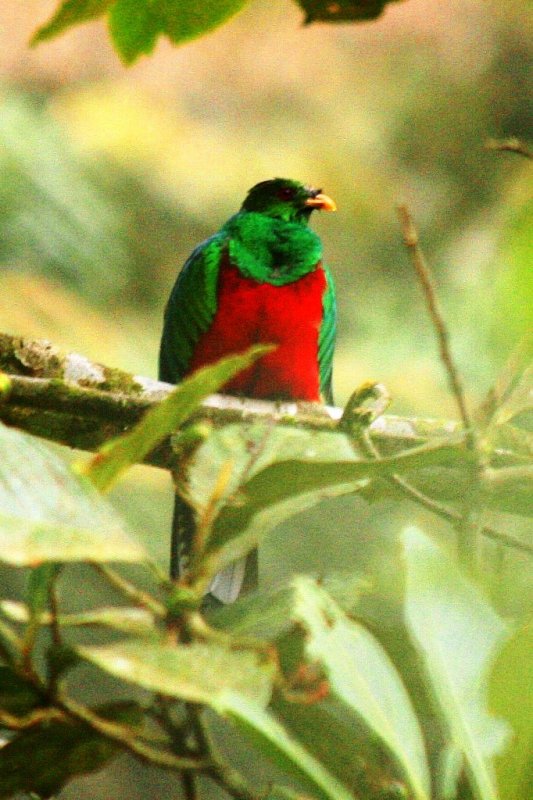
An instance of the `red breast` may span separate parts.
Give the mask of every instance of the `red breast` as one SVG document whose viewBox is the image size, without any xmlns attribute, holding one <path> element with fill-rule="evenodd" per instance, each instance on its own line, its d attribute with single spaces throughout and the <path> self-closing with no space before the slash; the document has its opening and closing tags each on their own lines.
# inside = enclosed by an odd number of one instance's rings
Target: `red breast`
<svg viewBox="0 0 533 800">
<path fill-rule="evenodd" d="M 257 282 L 242 275 L 238 269 L 226 261 L 220 268 L 218 290 L 218 308 L 210 328 L 198 340 L 189 369 L 189 373 L 230 353 L 240 352 L 256 343 L 270 343 L 278 345 L 275 351 L 266 355 L 256 364 L 240 374 L 224 387 L 224 392 L 260 398 L 320 401 L 320 386 L 318 356 L 318 337 L 323 315 L 323 297 L 326 286 L 326 276 L 320 264 L 311 272 L 294 282 L 281 286 Z"/>
</svg>

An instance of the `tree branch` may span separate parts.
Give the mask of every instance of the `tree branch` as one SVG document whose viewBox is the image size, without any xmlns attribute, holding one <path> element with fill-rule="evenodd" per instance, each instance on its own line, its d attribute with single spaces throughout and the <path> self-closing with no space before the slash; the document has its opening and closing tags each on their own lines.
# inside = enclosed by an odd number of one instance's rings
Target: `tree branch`
<svg viewBox="0 0 533 800">
<path fill-rule="evenodd" d="M 5 389 L 0 388 L 0 420 L 34 434 L 75 448 L 93 451 L 110 438 L 124 432 L 135 424 L 147 410 L 165 398 L 174 389 L 171 385 L 92 362 L 84 356 L 73 353 L 63 353 L 49 342 L 39 340 L 33 341 L 0 334 L 0 369 L 6 373 L 7 380 Z M 262 420 L 320 431 L 336 430 L 342 415 L 342 409 L 307 403 L 278 403 L 212 394 L 202 405 L 196 417 L 210 420 L 219 425 L 235 422 Z M 389 415 L 377 418 L 371 426 L 372 433 L 386 455 L 424 442 L 449 436 L 459 430 L 459 424 L 451 421 L 406 418 Z M 168 440 L 149 455 L 147 463 L 169 469 L 176 460 Z"/>
<path fill-rule="evenodd" d="M 0 376 L 0 420 L 41 437 L 75 448 L 93 451 L 110 438 L 124 432 L 136 423 L 148 409 L 157 404 L 173 390 L 173 386 L 92 362 L 84 356 L 62 352 L 48 342 L 27 340 L 0 334 Z M 342 409 L 306 403 L 278 403 L 219 395 L 213 395 L 202 404 L 194 419 L 206 419 L 219 426 L 233 422 L 252 422 L 258 420 L 319 431 L 341 431 Z M 448 439 L 461 430 L 460 422 L 381 415 L 368 428 L 381 455 L 386 456 L 429 442 Z M 426 470 L 409 480 L 410 488 L 423 494 L 433 502 L 461 503 L 465 490 L 465 476 L 458 470 L 437 470 L 433 467 L 428 476 Z M 507 502 L 507 483 L 496 478 L 486 488 L 485 500 L 488 507 L 526 515 L 530 504 L 529 490 L 519 481 L 513 481 L 513 494 Z M 173 451 L 170 441 L 166 440 L 147 457 L 146 463 L 168 469 L 175 467 L 179 455 Z M 523 461 L 509 449 L 493 452 L 490 466 L 494 469 L 522 466 Z M 448 513 L 455 516 L 455 510 L 448 506 Z M 431 477 L 431 485 L 426 489 L 425 484 Z M 528 549 L 519 542 L 520 549 Z"/>
</svg>

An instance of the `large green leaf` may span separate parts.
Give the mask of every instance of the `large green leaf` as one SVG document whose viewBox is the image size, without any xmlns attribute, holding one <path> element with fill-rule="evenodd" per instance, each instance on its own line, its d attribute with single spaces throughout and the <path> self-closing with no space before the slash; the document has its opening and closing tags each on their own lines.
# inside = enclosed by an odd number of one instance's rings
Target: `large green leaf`
<svg viewBox="0 0 533 800">
<path fill-rule="evenodd" d="M 255 638 L 264 642 L 273 642 L 283 636 L 294 627 L 294 612 L 296 601 L 297 583 L 293 581 L 289 584 L 268 592 L 254 593 L 242 597 L 236 602 L 222 607 L 211 613 L 209 619 L 211 623 L 228 631 L 233 635 L 238 637 Z M 320 585 L 345 611 L 352 612 L 358 606 L 360 598 L 369 591 L 370 583 L 358 574 L 342 573 L 322 577 Z"/>
<path fill-rule="evenodd" d="M 132 640 L 107 646 L 77 648 L 80 655 L 114 676 L 152 691 L 189 701 L 216 707 L 222 694 L 229 691 L 241 695 L 254 703 L 259 707 L 267 704 L 271 693 L 274 670 L 273 664 L 254 651 L 246 650 L 235 651 L 220 645 L 197 643 L 175 646 L 142 640 Z"/>
<path fill-rule="evenodd" d="M 126 63 L 132 63 L 140 54 L 151 52 L 159 34 L 165 34 L 173 42 L 177 44 L 204 34 L 222 23 L 235 14 L 246 4 L 247 0 L 204 0 L 200 3 L 189 0 L 116 0 L 111 8 L 109 17 L 111 34 L 117 50 Z"/>
<path fill-rule="evenodd" d="M 198 459 L 205 458 L 207 453 L 213 453 L 208 466 L 212 476 L 203 482 L 203 498 L 200 502 L 200 513 L 209 503 L 209 513 L 214 517 L 212 499 L 216 495 L 219 506 L 224 498 L 226 503 L 215 518 L 206 541 L 205 552 L 210 562 L 207 566 L 205 560 L 200 565 L 203 571 L 217 571 L 242 556 L 257 544 L 263 536 L 284 520 L 324 499 L 358 491 L 371 478 L 408 471 L 438 463 L 449 464 L 459 462 L 467 457 L 458 448 L 448 445 L 418 447 L 396 457 L 383 458 L 379 461 L 361 458 L 343 434 L 299 432 L 299 438 L 280 425 L 270 434 L 273 443 L 269 445 L 269 433 L 263 429 L 262 437 L 253 436 L 243 460 L 243 443 L 234 435 L 232 453 L 226 444 L 226 462 L 216 461 L 216 454 L 209 450 L 209 443 L 198 454 Z M 225 469 L 231 476 L 224 480 L 226 492 L 221 493 L 218 488 Z M 198 505 L 198 491 L 192 501 Z M 236 485 L 240 490 L 235 494 Z"/>
<path fill-rule="evenodd" d="M 37 30 L 32 39 L 32 44 L 52 38 L 71 26 L 101 17 L 116 0 L 66 0 L 60 6 L 49 22 Z"/>
<path fill-rule="evenodd" d="M 493 711 L 508 721 L 512 732 L 504 752 L 497 756 L 495 762 L 500 798 L 507 800 L 524 800 L 533 785 L 533 764 L 531 757 L 533 750 L 533 623 L 517 630 L 505 645 L 494 663 L 490 678 L 490 704 Z"/>
<path fill-rule="evenodd" d="M 189 465 L 187 498 L 195 509 L 200 530 L 209 529 L 209 537 L 206 546 L 210 556 L 207 560 L 204 551 L 200 553 L 201 559 L 191 566 L 204 574 L 215 574 L 220 567 L 230 563 L 248 551 L 259 539 L 283 520 L 328 496 L 356 491 L 357 484 L 318 491 L 304 496 L 298 485 L 292 486 L 292 477 L 283 476 L 286 492 L 285 503 L 274 503 L 260 491 L 256 494 L 248 493 L 247 484 L 275 463 L 292 457 L 313 458 L 320 463 L 325 459 L 355 459 L 354 451 L 347 437 L 340 433 L 320 433 L 261 423 L 248 425 L 230 425 L 214 432 L 196 452 Z M 249 513 L 235 524 L 231 513 L 236 504 L 246 506 Z"/>
<path fill-rule="evenodd" d="M 328 680 L 331 696 L 342 709 L 345 723 L 349 723 L 349 716 L 353 715 L 380 740 L 400 766 L 410 785 L 415 798 L 426 800 L 430 795 L 429 773 L 421 730 L 407 692 L 395 668 L 380 644 L 363 626 L 348 618 L 326 591 L 310 578 L 300 577 L 294 580 L 295 603 L 291 618 L 305 630 L 305 653 L 310 663 L 320 665 Z M 285 713 L 290 715 L 290 707 L 286 706 Z"/>
<path fill-rule="evenodd" d="M 220 714 L 231 719 L 236 726 L 252 744 L 256 746 L 262 755 L 266 755 L 283 771 L 295 778 L 313 793 L 313 797 L 329 800 L 354 800 L 354 798 L 325 767 L 306 750 L 299 742 L 292 738 L 285 728 L 272 715 L 258 707 L 249 703 L 244 697 L 225 692 L 214 705 Z"/>
<path fill-rule="evenodd" d="M 104 445 L 99 452 L 85 464 L 79 467 L 79 471 L 87 475 L 95 486 L 102 490 L 109 488 L 124 470 L 143 459 L 160 441 L 173 432 L 188 419 L 205 397 L 214 393 L 239 372 L 247 367 L 271 349 L 269 346 L 260 345 L 251 348 L 244 354 L 229 356 L 220 360 L 216 364 L 201 368 L 179 385 L 174 392 L 158 405 L 146 413 L 143 419 L 128 433 Z"/>
<path fill-rule="evenodd" d="M 488 671 L 499 647 L 508 634 L 505 625 L 479 592 L 463 575 L 447 555 L 417 528 L 408 528 L 403 537 L 407 571 L 405 609 L 406 621 L 413 640 L 422 654 L 429 684 L 439 705 L 441 715 L 447 726 L 450 744 L 462 754 L 473 791 L 477 800 L 499 800 L 491 760 L 502 747 L 507 731 L 507 726 L 489 714 L 487 703 L 487 685 Z"/>
<path fill-rule="evenodd" d="M 152 2 L 152 0 L 117 0 L 113 4 L 109 16 L 109 28 L 114 45 L 120 56 L 126 64 L 131 63 L 142 54 L 147 54 L 151 53 L 160 34 L 164 32 L 165 24 L 163 6 L 161 2 Z"/>
<path fill-rule="evenodd" d="M 297 651 L 296 664 L 307 663 L 313 672 L 326 677 L 329 687 L 328 696 L 306 704 L 289 702 L 277 695 L 273 706 L 296 739 L 322 764 L 357 795 L 366 796 L 371 790 L 368 764 L 383 763 L 383 749 L 388 751 L 395 769 L 384 768 L 379 778 L 384 781 L 403 775 L 412 786 L 413 796 L 423 798 L 429 797 L 429 777 L 421 732 L 408 695 L 394 667 L 380 644 L 360 625 L 350 619 L 326 589 L 309 578 L 297 577 L 288 586 L 269 595 L 246 598 L 212 616 L 213 621 L 238 636 L 250 636 L 276 643 L 283 659 L 288 651 L 292 662 Z M 365 587 L 358 576 L 344 576 L 345 586 L 341 591 L 337 581 L 327 581 L 352 610 Z M 312 682 L 309 691 L 312 698 Z"/>
<path fill-rule="evenodd" d="M 45 561 L 130 561 L 141 561 L 147 557 L 143 548 L 128 535 L 124 524 L 110 505 L 88 482 L 73 475 L 69 465 L 51 448 L 35 438 L 0 424 L 0 560 L 19 566 L 36 566 Z"/>
</svg>

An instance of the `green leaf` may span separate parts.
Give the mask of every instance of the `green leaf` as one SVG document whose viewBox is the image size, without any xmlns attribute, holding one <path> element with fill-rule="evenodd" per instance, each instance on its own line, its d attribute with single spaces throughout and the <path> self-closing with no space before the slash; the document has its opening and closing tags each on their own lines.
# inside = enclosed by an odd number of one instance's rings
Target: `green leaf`
<svg viewBox="0 0 533 800">
<path fill-rule="evenodd" d="M 39 620 L 43 611 L 47 606 L 50 587 L 52 582 L 57 574 L 57 564 L 44 564 L 32 570 L 29 574 L 27 596 L 28 594 L 28 607 L 30 620 Z"/>
<path fill-rule="evenodd" d="M 55 578 L 58 573 L 58 564 L 46 563 L 31 570 L 28 579 L 27 599 L 29 615 L 28 625 L 24 633 L 24 648 L 28 652 L 32 649 L 41 623 L 42 615 L 49 602 L 49 593 Z"/>
<path fill-rule="evenodd" d="M 478 421 L 481 425 L 487 425 L 491 423 L 501 425 L 512 422 L 514 418 L 526 410 L 531 413 L 533 406 L 531 395 L 533 384 L 533 331 L 530 331 L 512 351 L 495 384 L 492 388 L 476 413 Z"/>
<path fill-rule="evenodd" d="M 408 694 L 395 668 L 379 642 L 361 625 L 349 619 L 330 596 L 309 577 L 295 578 L 295 606 L 291 618 L 305 630 L 305 653 L 310 662 L 319 665 L 327 677 L 331 695 L 342 704 L 345 713 L 355 715 L 385 746 L 400 766 L 413 791 L 413 796 L 419 800 L 428 800 L 430 793 L 430 780 L 422 734 Z"/>
<path fill-rule="evenodd" d="M 526 188 L 528 200 L 517 207 L 516 201 L 509 197 L 510 215 L 499 244 L 496 260 L 494 295 L 494 309 L 492 317 L 494 324 L 493 337 L 496 343 L 508 349 L 533 328 L 533 282 L 531 278 L 531 230 L 533 222 L 533 199 L 531 199 L 531 187 Z"/>
<path fill-rule="evenodd" d="M 142 54 L 148 54 L 152 52 L 158 37 L 164 31 L 164 15 L 161 3 L 150 0 L 117 0 L 113 5 L 109 14 L 109 29 L 115 48 L 125 63 L 130 64 Z"/>
<path fill-rule="evenodd" d="M 24 731 L 0 748 L 0 799 L 9 798 L 19 793 L 35 793 L 44 798 L 52 797 L 73 777 L 100 769 L 120 752 L 120 745 L 103 737 L 82 723 L 53 721 Z M 141 723 L 142 715 L 138 706 L 130 702 L 115 702 L 94 710 L 106 719 L 137 726 Z"/>
<path fill-rule="evenodd" d="M 306 24 L 317 21 L 334 22 L 349 21 L 356 22 L 374 19 L 380 16 L 387 4 L 396 0 L 338 0 L 338 2 L 331 2 L 331 0 L 296 0 L 306 14 Z"/>
<path fill-rule="evenodd" d="M 429 684 L 438 703 L 441 715 L 447 727 L 450 743 L 463 754 L 468 776 L 477 800 L 498 800 L 491 758 L 502 749 L 508 726 L 490 715 L 487 706 L 487 685 L 488 669 L 507 633 L 506 626 L 475 587 L 465 578 L 446 554 L 418 529 L 413 527 L 406 530 L 403 537 L 406 563 L 406 592 L 405 607 L 406 621 L 413 640 L 421 652 Z"/>
<path fill-rule="evenodd" d="M 50 21 L 36 31 L 30 43 L 35 44 L 54 37 L 68 28 L 74 25 L 96 19 L 103 15 L 116 0 L 66 0 L 60 6 Z"/>
<path fill-rule="evenodd" d="M 533 658 L 533 624 L 530 623 L 514 633 L 499 653 L 493 666 L 490 678 L 490 706 L 493 711 L 508 722 L 512 731 L 506 749 L 496 757 L 495 762 L 500 798 L 507 800 L 522 800 L 527 797 L 533 784 L 533 772 L 531 758 L 533 750 Z"/>
<path fill-rule="evenodd" d="M 33 437 L 0 425 L 0 559 L 16 566 L 36 566 L 43 562 L 90 561 L 100 562 L 113 561 L 140 561 L 147 558 L 143 548 L 128 535 L 125 526 L 111 506 L 88 482 L 73 475 L 69 465 L 51 448 Z"/>
<path fill-rule="evenodd" d="M 193 375 L 186 379 L 164 400 L 157 406 L 147 412 L 142 421 L 126 434 L 104 445 L 92 459 L 78 467 L 79 471 L 88 476 L 94 485 L 101 490 L 108 489 L 124 470 L 136 463 L 141 462 L 154 448 L 164 438 L 178 429 L 196 409 L 203 399 L 218 390 L 240 371 L 246 368 L 263 355 L 271 350 L 271 346 L 260 345 L 251 348 L 244 354 L 232 355 L 222 359 L 215 364 L 197 370 Z"/>
<path fill-rule="evenodd" d="M 119 53 L 126 63 L 132 63 L 140 54 L 151 52 L 159 34 L 166 34 L 171 41 L 177 44 L 184 42 L 206 33 L 221 24 L 236 13 L 246 4 L 247 0 L 205 0 L 201 3 L 179 0 L 116 0 L 110 10 L 109 21 L 112 38 Z"/>
<path fill-rule="evenodd" d="M 156 642 L 131 640 L 107 646 L 77 648 L 81 656 L 116 677 L 149 690 L 190 702 L 201 703 L 215 708 L 223 693 L 229 691 L 240 694 L 259 706 L 266 705 L 270 697 L 274 675 L 274 668 L 271 662 L 267 661 L 254 651 L 235 651 L 220 645 L 197 643 L 173 646 Z"/>
<path fill-rule="evenodd" d="M 6 666 L 0 666 L 0 709 L 15 715 L 22 716 L 29 713 L 34 709 L 42 704 L 43 700 L 32 685 L 28 683 L 10 668 Z"/>
<path fill-rule="evenodd" d="M 353 796 L 340 784 L 334 776 L 297 741 L 293 739 L 279 721 L 262 709 L 252 705 L 243 697 L 225 692 L 214 705 L 220 714 L 231 719 L 240 732 L 264 755 L 268 757 L 282 770 L 300 782 L 313 793 L 314 797 L 330 800 L 354 800 Z"/>
<path fill-rule="evenodd" d="M 294 610 L 296 602 L 296 584 L 293 580 L 289 585 L 268 592 L 254 593 L 242 597 L 236 602 L 222 607 L 209 615 L 210 623 L 227 631 L 237 637 L 249 637 L 272 643 L 283 636 L 294 627 Z M 321 587 L 345 610 L 352 612 L 358 605 L 361 596 L 369 591 L 370 587 L 369 581 L 356 574 L 349 573 L 328 575 L 321 579 Z"/>
<path fill-rule="evenodd" d="M 299 511 L 311 506 L 324 497 L 358 490 L 358 484 L 323 490 L 301 498 L 297 485 L 293 490 L 287 478 L 283 478 L 289 502 L 275 506 L 268 497 L 255 496 L 248 498 L 247 482 L 275 462 L 290 456 L 313 457 L 322 464 L 322 459 L 355 458 L 353 449 L 344 433 L 318 433 L 256 423 L 251 425 L 231 425 L 214 432 L 196 452 L 189 463 L 187 499 L 196 510 L 199 530 L 210 529 L 206 549 L 213 557 L 207 561 L 200 552 L 200 559 L 191 566 L 203 575 L 216 573 L 219 569 L 244 554 L 278 523 Z M 255 501 L 259 504 L 248 516 L 233 527 L 232 509 L 236 503 L 248 506 Z M 226 540 L 224 552 L 221 553 L 221 531 Z"/>
<path fill-rule="evenodd" d="M 383 762 L 383 747 L 389 752 L 396 768 L 394 774 L 384 768 L 380 777 L 393 783 L 398 771 L 410 779 L 415 797 L 429 797 L 429 777 L 421 732 L 408 695 L 394 667 L 380 644 L 360 625 L 350 620 L 327 591 L 310 578 L 297 577 L 290 585 L 269 595 L 246 598 L 212 615 L 211 620 L 237 636 L 250 636 L 270 642 L 275 641 L 282 658 L 302 642 L 296 663 L 301 664 L 303 659 L 328 681 L 329 693 L 324 699 L 304 705 L 275 697 L 273 706 L 302 746 L 358 796 L 367 796 L 370 790 L 365 772 L 365 758 L 368 763 Z M 327 581 L 352 611 L 365 587 L 358 576 L 345 576 L 343 590 L 338 586 L 339 580 Z M 381 752 L 372 742 L 381 741 Z"/>
<path fill-rule="evenodd" d="M 206 542 L 205 552 L 211 559 L 210 570 L 219 570 L 241 557 L 258 544 L 261 538 L 284 520 L 324 499 L 358 491 L 369 478 L 404 472 L 437 463 L 456 463 L 469 457 L 450 445 L 418 447 L 396 457 L 383 458 L 379 461 L 362 459 L 353 450 L 347 455 L 348 439 L 339 434 L 335 438 L 330 432 L 321 440 L 317 435 L 316 443 L 323 442 L 325 447 L 314 446 L 309 434 L 302 459 L 278 460 L 258 471 L 258 465 L 264 462 L 259 458 L 253 462 L 253 469 L 248 470 L 250 477 L 231 501 L 224 506 L 216 518 Z M 336 460 L 332 462 L 330 450 L 336 443 L 339 447 Z M 279 437 L 288 436 L 280 426 L 275 435 Z M 273 462 L 274 456 L 269 453 L 269 457 Z M 205 560 L 201 568 L 206 569 Z M 213 497 L 211 491 L 206 497 Z"/>
</svg>

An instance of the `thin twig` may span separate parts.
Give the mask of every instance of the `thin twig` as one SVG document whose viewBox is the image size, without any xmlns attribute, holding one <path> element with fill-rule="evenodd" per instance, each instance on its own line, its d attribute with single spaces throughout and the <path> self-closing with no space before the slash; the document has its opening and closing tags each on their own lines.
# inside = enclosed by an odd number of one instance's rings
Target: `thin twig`
<svg viewBox="0 0 533 800">
<path fill-rule="evenodd" d="M 209 754 L 214 762 L 206 773 L 217 784 L 236 800 L 259 800 L 262 796 L 251 789 L 240 773 L 224 761 L 217 752 L 209 730 L 202 715 L 202 707 L 196 704 L 187 704 L 187 709 L 199 747 L 200 754 Z"/>
<path fill-rule="evenodd" d="M 430 497 L 402 476 L 394 474 L 387 477 L 386 481 L 396 487 L 409 499 L 417 503 L 441 518 L 455 525 L 461 522 L 463 515 L 454 509 L 445 504 Z M 533 545 L 520 541 L 505 533 L 496 530 L 488 526 L 481 528 L 481 534 L 494 541 L 524 552 L 533 556 Z M 367 430 L 360 435 L 359 440 L 366 452 L 379 460 L 382 456 Z"/>
<path fill-rule="evenodd" d="M 410 255 L 412 263 L 421 283 L 428 309 L 437 337 L 441 359 L 445 368 L 450 388 L 458 409 L 465 431 L 465 444 L 476 459 L 471 467 L 471 481 L 464 499 L 464 511 L 456 526 L 458 537 L 458 554 L 460 562 L 469 571 L 475 574 L 478 551 L 477 537 L 482 528 L 480 513 L 482 492 L 481 487 L 481 478 L 485 463 L 485 458 L 480 450 L 476 433 L 466 403 L 462 382 L 451 353 L 448 331 L 439 306 L 435 287 L 431 273 L 419 244 L 418 234 L 407 206 L 401 204 L 398 208 L 398 214 L 406 247 Z"/>
<path fill-rule="evenodd" d="M 59 709 L 53 707 L 51 708 L 38 708 L 23 716 L 18 716 L 10 713 L 0 708 L 0 727 L 4 727 L 10 730 L 24 730 L 46 723 L 53 721 L 62 721 L 66 719 L 65 712 Z"/>
<path fill-rule="evenodd" d="M 118 591 L 130 600 L 136 605 L 146 609 L 158 617 L 165 617 L 167 609 L 164 605 L 148 593 L 139 589 L 133 584 L 107 565 L 96 563 L 92 563 L 93 568 L 98 572 Z"/>
<path fill-rule="evenodd" d="M 191 770 L 205 771 L 211 769 L 212 763 L 210 759 L 175 755 L 166 750 L 155 747 L 140 739 L 131 729 L 124 725 L 104 719 L 96 714 L 88 708 L 70 698 L 61 696 L 58 704 L 72 717 L 84 723 L 104 736 L 116 742 L 142 760 L 162 767 L 180 771 Z"/>
<path fill-rule="evenodd" d="M 419 246 L 419 237 L 408 208 L 404 205 L 398 205 L 398 212 L 405 244 L 410 255 L 412 263 L 419 278 L 423 289 L 429 313 L 437 335 L 441 358 L 446 370 L 450 387 L 458 408 L 460 417 L 464 426 L 467 438 L 466 442 L 470 449 L 474 449 L 476 444 L 471 420 L 466 404 L 462 382 L 452 357 L 449 342 L 448 332 L 439 305 L 433 280 L 422 251 Z"/>
</svg>

